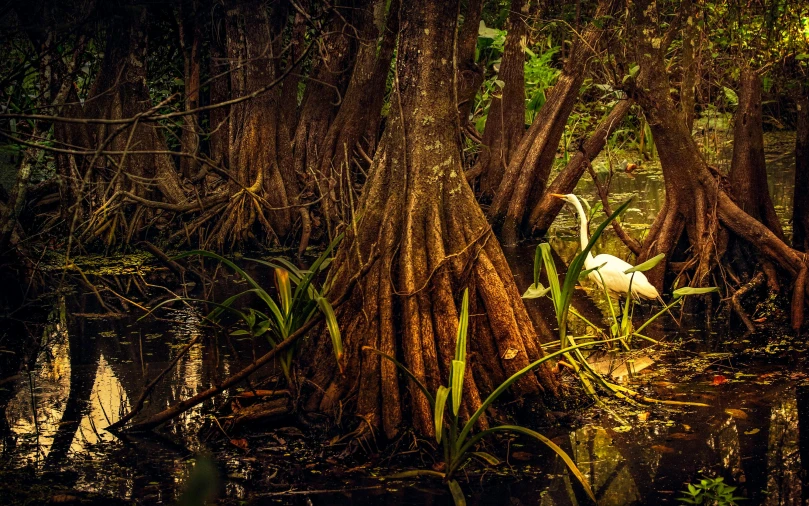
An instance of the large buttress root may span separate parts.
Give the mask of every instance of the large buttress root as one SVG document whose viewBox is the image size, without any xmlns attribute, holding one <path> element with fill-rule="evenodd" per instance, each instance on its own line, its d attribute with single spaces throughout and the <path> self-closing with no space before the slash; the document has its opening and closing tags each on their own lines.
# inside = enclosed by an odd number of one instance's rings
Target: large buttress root
<svg viewBox="0 0 809 506">
<path fill-rule="evenodd" d="M 659 24 L 647 0 L 633 4 L 632 13 L 639 28 L 635 55 L 641 67 L 635 91 L 637 101 L 646 113 L 659 154 L 666 185 L 666 202 L 645 240 L 641 261 L 664 252 L 667 258 L 646 274 L 650 281 L 661 290 L 665 272 L 675 250 L 682 241 L 687 244 L 688 257 L 682 265 L 681 272 L 691 271 L 689 282 L 693 287 L 721 281 L 721 271 L 717 268 L 727 249 L 728 237 L 734 237 L 744 241 L 754 248 L 759 260 L 771 262 L 794 280 L 801 281 L 805 266 L 803 254 L 789 247 L 774 231 L 739 207 L 731 197 L 729 185 L 707 165 L 673 102 L 663 57 L 666 48 L 661 43 L 662 37 L 656 35 Z M 806 285 L 799 282 L 796 287 L 800 293 L 793 295 L 795 302 L 803 303 Z M 793 327 L 799 327 L 803 319 L 802 311 L 793 310 Z"/>
<path fill-rule="evenodd" d="M 396 356 L 433 391 L 446 380 L 454 351 L 458 317 L 457 308 L 464 287 L 470 290 L 469 368 L 465 378 L 463 413 L 468 414 L 495 385 L 543 354 L 504 257 L 466 181 L 461 168 L 458 119 L 453 69 L 440 61 L 452 61 L 453 39 L 445 34 L 455 31 L 457 5 L 419 0 L 402 3 L 400 15 L 402 22 L 391 112 L 383 139 L 376 153 L 360 204 L 359 221 L 349 226 L 334 263 L 330 281 L 336 298 L 358 273 L 364 274 L 336 314 L 344 337 L 344 374 L 335 366 L 328 338 L 316 339 L 307 369 L 308 380 L 302 385 L 306 409 L 342 415 L 356 414 L 392 438 L 403 420 L 411 420 L 420 434 L 433 434 L 432 414 L 426 399 L 414 386 L 402 381 L 394 366 L 376 355 L 362 352 L 366 345 Z M 517 392 L 556 394 L 556 386 L 548 368 L 542 367 L 515 386 Z"/>
</svg>

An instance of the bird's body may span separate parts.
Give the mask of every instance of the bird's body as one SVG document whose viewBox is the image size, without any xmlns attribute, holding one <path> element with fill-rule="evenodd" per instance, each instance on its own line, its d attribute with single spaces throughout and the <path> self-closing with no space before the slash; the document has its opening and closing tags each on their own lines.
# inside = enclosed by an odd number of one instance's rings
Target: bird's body
<svg viewBox="0 0 809 506">
<path fill-rule="evenodd" d="M 605 288 L 610 295 L 618 298 L 623 297 L 629 292 L 631 283 L 632 296 L 636 299 L 660 299 L 659 293 L 642 272 L 625 273 L 634 266 L 610 254 L 600 254 L 595 257 L 588 252 L 584 265 L 585 269 L 597 269 L 588 274 L 588 278 L 601 288 Z M 566 195 L 554 195 L 575 206 L 580 222 L 580 240 L 582 251 L 588 245 L 587 217 L 577 197 L 573 194 Z"/>
</svg>

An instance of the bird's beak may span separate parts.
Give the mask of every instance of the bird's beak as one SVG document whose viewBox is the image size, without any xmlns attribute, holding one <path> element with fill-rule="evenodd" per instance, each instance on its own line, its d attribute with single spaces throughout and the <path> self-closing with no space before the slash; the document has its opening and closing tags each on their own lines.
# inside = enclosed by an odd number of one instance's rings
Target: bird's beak
<svg viewBox="0 0 809 506">
<path fill-rule="evenodd" d="M 551 196 L 562 199 L 565 199 L 566 197 L 565 195 L 554 193 L 550 193 Z"/>
</svg>

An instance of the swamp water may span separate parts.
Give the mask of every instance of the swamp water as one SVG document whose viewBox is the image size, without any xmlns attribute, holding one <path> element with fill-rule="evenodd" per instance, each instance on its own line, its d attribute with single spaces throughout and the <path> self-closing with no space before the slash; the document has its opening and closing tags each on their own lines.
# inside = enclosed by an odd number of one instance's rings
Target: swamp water
<svg viewBox="0 0 809 506">
<path fill-rule="evenodd" d="M 160 436 L 115 436 L 103 429 L 127 412 L 147 381 L 168 365 L 175 353 L 202 331 L 198 314 L 192 311 L 163 311 L 158 320 L 138 320 L 139 311 L 121 319 L 100 319 L 67 312 L 69 294 L 55 296 L 54 310 L 29 371 L 0 385 L 0 504 L 57 503 L 138 504 L 175 504 L 201 455 L 209 455 L 215 463 L 215 484 L 221 503 L 328 505 L 334 504 L 389 505 L 453 504 L 444 486 L 433 480 L 402 481 L 383 478 L 408 466 L 431 467 L 430 453 L 417 453 L 412 435 L 401 440 L 391 456 L 366 443 L 351 455 L 344 444 L 332 445 L 292 426 L 293 421 L 222 435 L 227 428 L 210 415 L 225 402 L 221 396 L 188 412 L 163 429 Z M 804 343 L 766 331 L 731 345 L 720 323 L 714 331 L 686 323 L 679 329 L 661 320 L 651 335 L 672 344 L 622 355 L 592 357 L 598 368 L 654 398 L 703 402 L 711 407 L 609 404 L 614 416 L 597 407 L 561 416 L 553 426 L 535 428 L 565 448 L 591 483 L 601 505 L 675 503 L 686 484 L 707 476 L 722 476 L 749 499 L 742 504 L 804 504 L 809 497 L 809 484 L 801 466 L 809 457 L 809 391 Z M 587 500 L 560 460 L 532 441 L 515 437 L 487 448 L 505 462 L 482 473 L 477 465 L 461 483 L 470 505 L 585 505 Z M 152 393 L 144 415 L 162 409 L 229 375 L 266 350 L 254 348 L 249 340 L 196 344 Z M 641 235 L 660 208 L 664 183 L 651 162 L 632 177 L 617 173 L 612 182 L 612 201 L 639 195 L 623 222 L 635 233 Z M 768 135 L 771 192 L 785 224 L 790 212 L 792 158 L 779 155 L 791 149 L 790 141 Z M 567 261 L 576 249 L 574 216 L 565 210 L 551 232 L 551 243 Z M 521 289 L 529 282 L 534 245 L 507 251 Z M 602 240 L 600 252 L 626 253 L 610 232 Z M 576 192 L 593 201 L 592 183 L 585 177 Z M 586 305 L 589 299 L 580 292 L 579 301 Z"/>
</svg>

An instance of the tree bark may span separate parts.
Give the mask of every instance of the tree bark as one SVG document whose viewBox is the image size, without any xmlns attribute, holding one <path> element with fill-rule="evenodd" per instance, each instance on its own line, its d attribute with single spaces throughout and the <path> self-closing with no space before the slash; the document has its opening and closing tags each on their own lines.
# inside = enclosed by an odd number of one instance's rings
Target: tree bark
<svg viewBox="0 0 809 506">
<path fill-rule="evenodd" d="M 393 438 L 405 418 L 410 419 L 420 434 L 433 434 L 432 411 L 418 388 L 401 380 L 394 365 L 362 350 L 367 345 L 397 357 L 432 390 L 446 381 L 454 349 L 458 317 L 457 305 L 464 287 L 470 290 L 469 364 L 464 382 L 464 417 L 481 404 L 481 396 L 542 353 L 508 265 L 462 172 L 455 79 L 458 73 L 452 67 L 458 1 L 413 0 L 402 3 L 399 16 L 401 21 L 391 111 L 360 202 L 359 223 L 349 229 L 335 259 L 329 281 L 339 300 L 355 275 L 363 275 L 336 314 L 344 336 L 344 371 L 342 375 L 334 361 L 328 337 L 314 341 L 305 385 L 305 408 L 332 413 L 353 413 Z M 557 386 L 548 368 L 541 368 L 515 385 L 518 392 L 556 394 Z"/>
<path fill-rule="evenodd" d="M 693 127 L 696 99 L 695 91 L 698 76 L 697 72 L 698 62 L 696 56 L 697 45 L 695 40 L 700 31 L 697 22 L 697 12 L 691 0 L 685 0 L 680 7 L 687 18 L 682 33 L 682 56 L 681 63 L 682 77 L 680 91 L 680 110 L 687 129 L 691 132 Z"/>
<path fill-rule="evenodd" d="M 761 104 L 762 85 L 760 77 L 750 67 L 743 67 L 740 78 L 739 104 L 734 126 L 734 150 L 729 175 L 734 200 L 743 211 L 760 221 L 783 240 L 784 234 L 769 193 L 764 150 L 762 113 Z"/>
<path fill-rule="evenodd" d="M 328 167 L 322 172 L 323 149 L 322 145 L 330 127 L 342 103 L 347 85 L 355 62 L 356 50 L 352 46 L 350 32 L 355 29 L 361 32 L 365 30 L 364 24 L 373 22 L 365 16 L 344 17 L 345 5 L 338 5 L 332 10 L 331 19 L 326 27 L 319 53 L 313 64 L 312 76 L 307 82 L 299 120 L 295 131 L 294 144 L 295 171 L 314 183 L 313 188 L 319 195 L 324 219 L 330 231 L 339 224 L 339 214 L 336 205 L 338 198 L 336 194 L 339 177 Z M 370 0 L 364 0 L 355 6 L 360 13 L 366 13 Z M 350 19 L 356 23 L 352 27 L 347 24 Z"/>
<path fill-rule="evenodd" d="M 178 21 L 180 46 L 183 53 L 184 69 L 184 104 L 186 111 L 196 110 L 200 105 L 201 37 L 199 5 L 199 0 L 186 0 L 179 3 Z M 182 117 L 183 121 L 183 128 L 181 136 L 181 150 L 185 153 L 193 154 L 195 157 L 180 157 L 180 171 L 185 178 L 191 179 L 199 169 L 199 164 L 196 159 L 199 152 L 199 123 L 197 114 L 189 114 Z"/>
<path fill-rule="evenodd" d="M 761 104 L 762 85 L 760 77 L 748 66 L 743 66 L 740 76 L 739 104 L 734 126 L 734 150 L 729 175 L 732 196 L 737 205 L 745 212 L 768 227 L 780 240 L 785 240 L 782 228 L 769 193 L 763 139 L 763 126 Z M 759 266 L 749 260 L 757 258 L 750 245 L 731 237 L 728 245 L 733 267 L 738 273 L 750 279 Z M 769 286 L 774 292 L 778 287 L 777 275 L 771 264 L 765 261 L 762 267 L 767 274 Z"/>
<path fill-rule="evenodd" d="M 797 122 L 795 157 L 796 155 L 795 182 L 793 198 L 793 231 L 792 244 L 795 249 L 804 252 L 809 251 L 809 87 L 804 87 L 801 94 L 796 98 Z"/>
<path fill-rule="evenodd" d="M 600 27 L 590 23 L 581 38 L 576 39 L 563 71 L 533 123 L 521 140 L 507 167 L 488 211 L 489 219 L 505 245 L 516 245 L 519 230 L 526 225 L 529 202 L 537 199 L 543 194 L 567 120 L 572 111 L 585 75 L 586 64 L 603 31 Z M 604 16 L 612 13 L 618 2 L 614 0 L 600 0 L 595 16 L 600 22 L 604 22 Z"/>
<path fill-rule="evenodd" d="M 230 98 L 230 78 L 228 74 L 229 66 L 227 61 L 225 27 L 221 20 L 221 11 L 216 9 L 215 14 L 220 14 L 218 22 L 213 27 L 210 40 L 210 52 L 209 71 L 211 82 L 209 88 L 209 103 L 214 104 L 222 103 Z M 209 153 L 212 160 L 224 167 L 229 167 L 229 130 L 230 106 L 221 106 L 209 111 Z M 221 10 L 221 5 L 216 7 Z"/>
<path fill-rule="evenodd" d="M 600 122 L 589 138 L 554 180 L 532 210 L 529 219 L 532 224 L 534 234 L 544 235 L 564 205 L 564 201 L 549 194 L 567 194 L 573 192 L 579 180 L 586 170 L 588 165 L 602 150 L 611 134 L 621 123 L 633 104 L 633 100 L 620 100 L 613 108 L 611 112 Z"/>
<path fill-rule="evenodd" d="M 483 8 L 484 0 L 468 0 L 466 10 L 463 17 L 463 23 L 459 28 L 457 54 L 458 70 L 457 85 L 458 111 L 462 130 L 468 124 L 471 110 L 475 97 L 483 82 L 483 69 L 476 61 L 475 56 L 480 24 Z"/>
<path fill-rule="evenodd" d="M 512 0 L 508 19 L 506 39 L 498 77 L 504 84 L 500 95 L 492 98 L 483 134 L 482 151 L 474 169 L 480 172 L 480 199 L 490 200 L 501 181 L 504 173 L 525 132 L 525 80 L 524 76 L 525 58 L 524 46 L 526 42 L 527 26 L 524 18 L 527 13 L 528 4 L 523 0 Z"/>
<path fill-rule="evenodd" d="M 220 249 L 256 239 L 256 233 L 271 239 L 267 242 L 278 241 L 291 234 L 295 212 L 300 212 L 305 222 L 309 220 L 305 208 L 299 206 L 299 188 L 293 165 L 290 133 L 280 113 L 283 109 L 281 102 L 281 87 L 277 86 L 251 100 L 230 106 L 229 136 L 230 190 L 232 196 L 219 221 L 211 232 L 211 237 Z M 276 4 L 270 16 L 261 0 L 250 0 L 242 2 L 225 2 L 228 59 L 231 67 L 231 95 L 243 96 L 264 87 L 279 75 L 281 35 L 286 24 L 287 12 L 283 5 Z"/>
<path fill-rule="evenodd" d="M 348 206 L 350 200 L 345 192 L 353 190 L 354 180 L 351 162 L 356 159 L 354 155 L 355 147 L 362 142 L 369 125 L 380 115 L 384 99 L 386 83 L 396 42 L 396 33 L 398 29 L 398 0 L 392 0 L 386 23 L 382 28 L 381 34 L 374 21 L 374 8 L 384 7 L 383 1 L 369 2 L 364 13 L 366 19 L 359 25 L 363 27 L 359 49 L 348 86 L 336 116 L 330 125 L 324 139 L 317 146 L 320 156 L 318 172 L 321 181 L 328 181 L 329 185 L 322 189 L 324 202 L 323 211 L 326 218 L 329 237 L 333 237 L 336 226 L 347 219 L 347 211 L 342 208 Z M 365 141 L 366 149 L 372 154 L 376 139 L 376 133 L 372 132 L 373 139 Z"/>
</svg>

